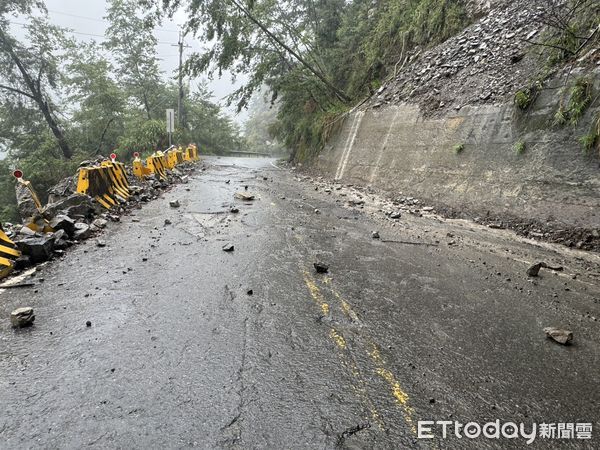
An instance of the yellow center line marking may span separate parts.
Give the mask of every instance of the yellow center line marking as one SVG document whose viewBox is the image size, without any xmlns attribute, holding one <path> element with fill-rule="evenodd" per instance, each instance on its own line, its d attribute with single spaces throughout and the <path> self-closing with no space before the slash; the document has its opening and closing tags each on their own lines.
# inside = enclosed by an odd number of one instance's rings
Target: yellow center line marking
<svg viewBox="0 0 600 450">
<path fill-rule="evenodd" d="M 385 363 L 376 344 L 369 338 L 368 340 L 371 346 L 371 350 L 367 352 L 376 367 L 375 373 L 382 378 L 389 386 L 393 396 L 403 411 L 403 417 L 413 433 L 417 435 L 417 432 L 413 418 L 414 414 L 414 410 L 409 404 L 409 395 L 405 392 L 400 383 L 391 371 L 387 368 Z M 334 295 L 340 302 L 340 306 L 345 315 L 355 322 L 359 321 L 358 316 L 347 301 L 331 286 L 329 286 Z"/>
<path fill-rule="evenodd" d="M 390 386 L 393 396 L 402 409 L 404 418 L 406 422 L 410 427 L 413 433 L 418 434 L 413 420 L 414 410 L 409 404 L 409 396 L 403 389 L 391 371 L 385 367 L 385 363 L 377 347 L 374 343 L 371 342 L 372 350 L 367 353 L 375 363 L 377 367 L 375 372 Z"/>
<path fill-rule="evenodd" d="M 363 404 L 369 411 L 373 420 L 383 432 L 385 425 L 379 413 L 369 396 L 366 388 L 366 384 L 351 354 L 347 350 L 347 344 L 346 340 L 339 331 L 332 327 L 330 327 L 329 337 L 341 351 L 340 358 L 342 358 L 342 364 L 350 369 L 351 374 L 356 378 L 359 385 L 351 385 L 352 389 L 361 400 Z M 330 308 L 319 288 L 306 270 L 303 274 L 305 283 L 313 300 L 321 309 L 325 314 L 329 314 Z"/>
<path fill-rule="evenodd" d="M 337 332 L 334 328 L 331 328 L 330 332 L 330 336 L 333 341 L 342 349 L 345 350 L 347 347 L 346 341 L 342 335 Z"/>
</svg>

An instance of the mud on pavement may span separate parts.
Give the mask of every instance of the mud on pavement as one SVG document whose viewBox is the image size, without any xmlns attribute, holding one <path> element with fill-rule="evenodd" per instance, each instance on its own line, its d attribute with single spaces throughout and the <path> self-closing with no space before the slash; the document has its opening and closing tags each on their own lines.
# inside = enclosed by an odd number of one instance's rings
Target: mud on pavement
<svg viewBox="0 0 600 450">
<path fill-rule="evenodd" d="M 443 439 L 438 429 L 433 439 L 418 439 L 419 421 L 434 421 L 543 423 L 591 423 L 594 427 L 593 440 L 535 438 L 538 447 L 593 448 L 598 415 L 600 285 L 599 255 L 533 240 L 464 220 L 447 220 L 432 214 L 390 213 L 374 196 L 355 197 L 351 187 L 331 188 L 278 167 L 272 159 L 208 158 L 206 169 L 118 222 L 108 222 L 99 247 L 92 239 L 21 279 L 33 285 L 0 291 L 0 358 L 0 447 L 95 448 L 337 448 L 523 448 L 525 439 Z M 24 305 L 35 309 L 34 325 L 13 330 L 9 319 L 11 311 Z M 543 332 L 549 326 L 573 332 L 572 345 L 561 345 Z M 526 270 L 541 261 L 561 271 L 542 267 L 534 278 Z M 314 263 L 326 265 L 328 270 L 318 274 Z"/>
</svg>

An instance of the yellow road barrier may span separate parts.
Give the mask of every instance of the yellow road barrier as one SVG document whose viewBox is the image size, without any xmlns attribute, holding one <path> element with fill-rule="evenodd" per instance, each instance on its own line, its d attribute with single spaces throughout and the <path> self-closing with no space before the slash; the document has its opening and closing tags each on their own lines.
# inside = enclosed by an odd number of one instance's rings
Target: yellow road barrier
<svg viewBox="0 0 600 450">
<path fill-rule="evenodd" d="M 194 144 L 189 144 L 184 153 L 184 160 L 187 161 L 195 161 L 199 159 L 198 154 L 198 149 L 196 145 Z"/>
<path fill-rule="evenodd" d="M 151 173 L 158 175 L 160 179 L 165 180 L 167 179 L 166 172 L 167 166 L 165 162 L 165 158 L 160 151 L 158 152 L 148 158 L 147 159 L 147 169 L 151 171 Z M 160 152 L 160 155 L 156 154 Z"/>
<path fill-rule="evenodd" d="M 0 279 L 5 277 L 13 271 L 14 267 L 14 260 L 21 256 L 21 254 L 17 247 L 4 232 L 0 228 Z"/>
<path fill-rule="evenodd" d="M 91 196 L 100 204 L 107 209 L 117 205 L 120 202 L 125 202 L 129 196 L 128 185 L 122 164 L 113 162 L 104 162 L 101 166 L 87 167 L 80 168 L 77 187 L 77 192 Z"/>
<path fill-rule="evenodd" d="M 101 167 L 104 167 L 108 168 L 108 173 L 112 188 L 115 193 L 120 196 L 123 200 L 127 200 L 130 196 L 129 191 L 129 183 L 126 176 L 125 167 L 123 163 L 112 161 L 105 161 L 101 163 Z"/>
</svg>

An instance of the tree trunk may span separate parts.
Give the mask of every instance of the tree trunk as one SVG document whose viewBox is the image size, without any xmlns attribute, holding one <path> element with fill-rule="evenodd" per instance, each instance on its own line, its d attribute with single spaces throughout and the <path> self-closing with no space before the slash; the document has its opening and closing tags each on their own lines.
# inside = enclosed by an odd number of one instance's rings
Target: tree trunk
<svg viewBox="0 0 600 450">
<path fill-rule="evenodd" d="M 29 92 L 25 92 L 19 89 L 2 86 L 6 89 L 22 94 L 31 99 L 37 104 L 39 109 L 48 125 L 54 135 L 63 154 L 66 159 L 71 159 L 73 154 L 62 131 L 59 126 L 50 109 L 48 102 L 44 99 L 44 95 L 41 86 L 42 69 L 41 69 L 37 80 L 35 81 L 29 73 L 21 60 L 14 51 L 12 45 L 0 29 L 0 42 L 21 73 L 23 81 Z"/>
<path fill-rule="evenodd" d="M 55 137 L 62 152 L 64 157 L 67 159 L 72 159 L 73 153 L 65 138 L 63 133 L 50 111 L 50 109 L 47 102 L 42 99 L 44 98 L 36 98 L 36 102 L 37 102 L 44 117 L 47 123 Z"/>
</svg>

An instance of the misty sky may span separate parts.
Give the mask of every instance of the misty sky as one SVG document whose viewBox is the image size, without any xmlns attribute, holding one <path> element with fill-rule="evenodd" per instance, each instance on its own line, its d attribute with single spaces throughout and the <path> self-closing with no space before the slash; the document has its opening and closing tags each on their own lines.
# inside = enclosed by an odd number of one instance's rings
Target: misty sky
<svg viewBox="0 0 600 450">
<path fill-rule="evenodd" d="M 72 29 L 76 38 L 83 41 L 95 40 L 101 42 L 107 25 L 105 21 L 107 0 L 45 0 L 50 20 L 54 24 Z M 178 36 L 178 25 L 183 24 L 186 18 L 183 12 L 179 12 L 172 21 L 165 21 L 160 28 L 154 32 L 158 40 L 157 52 L 161 62 L 161 67 L 166 76 L 173 76 L 178 63 L 178 49 L 171 44 L 177 44 Z M 208 86 L 213 92 L 215 101 L 224 104 L 223 97 L 235 90 L 228 74 L 219 79 L 208 81 Z M 185 43 L 193 48 L 185 50 L 188 54 L 192 51 L 198 50 L 202 47 L 199 42 L 188 36 Z M 241 123 L 247 118 L 244 112 L 236 117 L 234 107 L 226 110 L 236 122 Z M 192 89 L 202 79 L 198 79 L 191 82 Z M 15 34 L 19 35 L 20 27 L 14 27 Z"/>
</svg>

